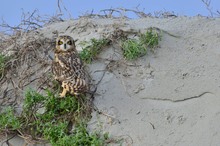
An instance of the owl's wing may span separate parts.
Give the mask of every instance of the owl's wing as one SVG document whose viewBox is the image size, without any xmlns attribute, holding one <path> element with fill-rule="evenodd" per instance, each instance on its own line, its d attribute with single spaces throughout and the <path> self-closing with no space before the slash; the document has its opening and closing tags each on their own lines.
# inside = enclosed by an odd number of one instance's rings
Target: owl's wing
<svg viewBox="0 0 220 146">
<path fill-rule="evenodd" d="M 61 80 L 59 79 L 62 75 L 62 68 L 58 62 L 53 61 L 52 64 L 51 69 L 54 76 L 56 80 Z"/>
<path fill-rule="evenodd" d="M 80 77 L 82 73 L 81 70 L 82 72 L 83 65 L 81 60 L 77 54 L 69 54 L 68 56 L 64 56 L 58 55 L 59 64 L 62 69 L 63 72 L 65 76 L 70 77 L 70 76 L 75 77 Z"/>
</svg>

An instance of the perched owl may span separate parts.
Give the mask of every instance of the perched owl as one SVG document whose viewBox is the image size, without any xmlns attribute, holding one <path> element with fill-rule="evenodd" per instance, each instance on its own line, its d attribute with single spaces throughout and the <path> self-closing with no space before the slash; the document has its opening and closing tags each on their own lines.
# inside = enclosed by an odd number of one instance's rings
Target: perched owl
<svg viewBox="0 0 220 146">
<path fill-rule="evenodd" d="M 54 75 L 55 79 L 62 83 L 62 86 L 63 90 L 61 94 L 60 92 L 60 97 L 65 97 L 67 92 L 68 92 L 73 95 L 78 95 L 81 93 L 85 93 L 88 89 L 88 79 L 82 62 L 79 56 L 75 46 L 75 43 L 72 37 L 64 35 L 63 36 L 59 36 L 56 41 L 56 46 L 55 50 L 54 59 L 52 63 L 52 72 Z"/>
</svg>

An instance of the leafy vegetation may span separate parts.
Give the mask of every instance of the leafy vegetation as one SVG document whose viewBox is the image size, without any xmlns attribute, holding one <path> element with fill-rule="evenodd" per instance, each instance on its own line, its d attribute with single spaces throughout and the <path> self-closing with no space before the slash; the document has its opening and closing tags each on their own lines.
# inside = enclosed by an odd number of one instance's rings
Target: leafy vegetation
<svg viewBox="0 0 220 146">
<path fill-rule="evenodd" d="M 154 52 L 154 50 L 159 44 L 160 37 L 158 32 L 156 31 L 151 28 L 147 30 L 146 33 L 138 35 L 138 39 L 130 39 L 122 37 L 121 38 L 119 37 L 121 40 L 121 44 L 120 44 L 123 51 L 123 55 L 125 59 L 132 60 L 136 59 L 139 57 L 146 55 L 149 49 L 150 49 L 150 51 Z M 89 41 L 90 42 L 85 41 L 80 43 L 83 48 L 84 49 L 80 52 L 80 56 L 81 58 L 84 62 L 89 64 L 90 63 L 97 58 L 97 55 L 101 52 L 103 48 L 110 44 L 111 41 L 113 40 L 106 38 L 100 39 L 98 40 L 94 38 Z"/>
<path fill-rule="evenodd" d="M 104 141 L 107 139 L 103 139 L 103 137 L 98 134 L 92 133 L 94 134 L 89 134 L 85 128 L 86 126 L 82 124 L 77 126 L 76 127 L 73 132 L 72 134 L 68 135 L 65 134 L 65 131 L 63 131 L 67 126 L 67 124 L 65 123 L 60 123 L 60 124 L 56 126 L 51 128 L 47 128 L 45 131 L 45 136 L 52 140 L 50 141 L 53 146 L 82 146 L 80 145 L 87 146 L 100 146 L 104 145 Z"/>
<path fill-rule="evenodd" d="M 5 129 L 12 130 L 20 129 L 22 124 L 21 123 L 18 118 L 14 116 L 14 111 L 11 107 L 7 107 L 0 115 L 0 131 L 4 131 Z"/>
<path fill-rule="evenodd" d="M 123 54 L 126 59 L 130 60 L 135 59 L 146 54 L 147 52 L 147 47 L 146 49 L 143 45 L 142 46 L 138 40 L 134 40 L 131 39 L 127 40 L 123 42 L 122 41 Z"/>
<path fill-rule="evenodd" d="M 94 38 L 92 39 L 88 42 L 87 41 L 83 42 L 80 43 L 83 48 L 83 49 L 80 53 L 80 58 L 85 62 L 89 64 L 93 61 L 102 50 L 103 48 L 109 44 L 109 40 L 107 39 L 100 39 L 98 40 Z"/>
<path fill-rule="evenodd" d="M 143 46 L 151 48 L 152 51 L 154 51 L 155 47 L 157 47 L 159 44 L 160 37 L 158 33 L 154 30 L 151 28 L 144 34 L 140 34 L 140 44 L 144 45 Z"/>
<path fill-rule="evenodd" d="M 0 132 L 6 132 L 10 131 L 12 132 L 16 132 L 22 135 L 30 135 L 31 139 L 40 140 L 47 140 L 54 146 L 78 146 L 82 145 L 89 146 L 100 146 L 104 144 L 108 136 L 95 133 L 88 133 L 86 127 L 86 121 L 88 121 L 90 113 L 90 108 L 86 102 L 88 101 L 83 97 L 77 98 L 70 96 L 61 99 L 55 96 L 49 91 L 47 91 L 47 95 L 43 95 L 31 90 L 26 93 L 23 107 L 23 111 L 20 115 L 16 115 L 11 107 L 5 109 L 0 115 Z"/>
<path fill-rule="evenodd" d="M 129 39 L 122 41 L 121 47 L 122 47 L 124 57 L 129 60 L 133 60 L 138 58 L 139 57 L 143 56 L 147 54 L 148 48 L 150 48 L 152 52 L 154 51 L 155 47 L 157 47 L 159 43 L 159 38 L 160 40 L 159 34 L 155 31 L 152 30 L 154 29 L 150 29 L 144 34 L 140 34 L 139 38 L 137 39 Z"/>
</svg>

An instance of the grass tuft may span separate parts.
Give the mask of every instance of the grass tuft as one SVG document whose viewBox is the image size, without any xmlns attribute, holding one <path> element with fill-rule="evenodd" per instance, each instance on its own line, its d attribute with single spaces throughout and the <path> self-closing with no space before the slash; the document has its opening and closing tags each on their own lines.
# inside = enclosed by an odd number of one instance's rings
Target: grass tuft
<svg viewBox="0 0 220 146">
<path fill-rule="evenodd" d="M 155 30 L 154 31 L 151 27 L 145 34 L 141 34 L 140 37 L 140 42 L 143 46 L 151 48 L 151 51 L 155 51 L 154 50 L 157 46 L 158 48 L 160 37 L 159 33 Z"/>
<path fill-rule="evenodd" d="M 94 38 L 89 41 L 90 42 L 85 41 L 80 43 L 83 48 L 83 49 L 80 53 L 80 58 L 86 63 L 90 64 L 98 55 L 102 50 L 105 47 L 109 44 L 109 41 L 106 39 L 100 39 L 98 40 Z"/>
<path fill-rule="evenodd" d="M 0 115 L 0 131 L 9 130 L 10 132 L 10 130 L 14 131 L 12 130 L 20 129 L 22 125 L 18 118 L 15 116 L 14 115 L 14 111 L 12 107 L 7 107 Z"/>
<path fill-rule="evenodd" d="M 142 56 L 146 54 L 147 52 L 147 47 L 146 49 L 143 45 L 142 46 L 138 40 L 127 39 L 129 40 L 127 40 L 123 42 L 122 41 L 123 54 L 126 59 L 130 60 L 137 59 L 137 58 Z"/>
<path fill-rule="evenodd" d="M 84 124 L 77 125 L 72 134 L 68 135 L 66 133 L 65 129 L 67 128 L 68 124 L 66 123 L 59 123 L 56 125 L 51 125 L 47 127 L 49 128 L 45 128 L 44 135 L 47 139 L 50 139 L 50 143 L 54 146 L 93 146 L 100 146 L 104 145 L 104 141 L 107 140 L 103 137 L 105 136 L 100 136 L 100 135 L 95 133 L 89 134 L 86 128 L 86 125 Z"/>
<path fill-rule="evenodd" d="M 153 29 L 149 29 L 145 34 L 140 34 L 140 35 L 138 39 L 131 39 L 123 40 L 121 46 L 123 51 L 123 55 L 126 59 L 131 60 L 133 60 L 143 56 L 147 54 L 148 50 L 149 47 L 150 49 L 150 51 L 154 52 L 154 49 L 158 46 L 160 38 L 159 34 L 155 31 Z"/>
</svg>

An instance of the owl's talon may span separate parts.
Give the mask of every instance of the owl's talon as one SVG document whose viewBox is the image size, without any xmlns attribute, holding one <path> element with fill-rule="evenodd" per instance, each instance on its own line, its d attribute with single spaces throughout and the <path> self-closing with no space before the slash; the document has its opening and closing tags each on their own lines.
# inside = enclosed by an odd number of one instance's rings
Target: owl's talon
<svg viewBox="0 0 220 146">
<path fill-rule="evenodd" d="M 66 96 L 61 93 L 58 95 L 62 98 L 63 98 L 65 97 Z"/>
<path fill-rule="evenodd" d="M 60 98 L 61 96 L 62 98 L 66 96 L 66 94 L 67 90 L 63 89 L 63 92 L 59 94 Z"/>
</svg>

